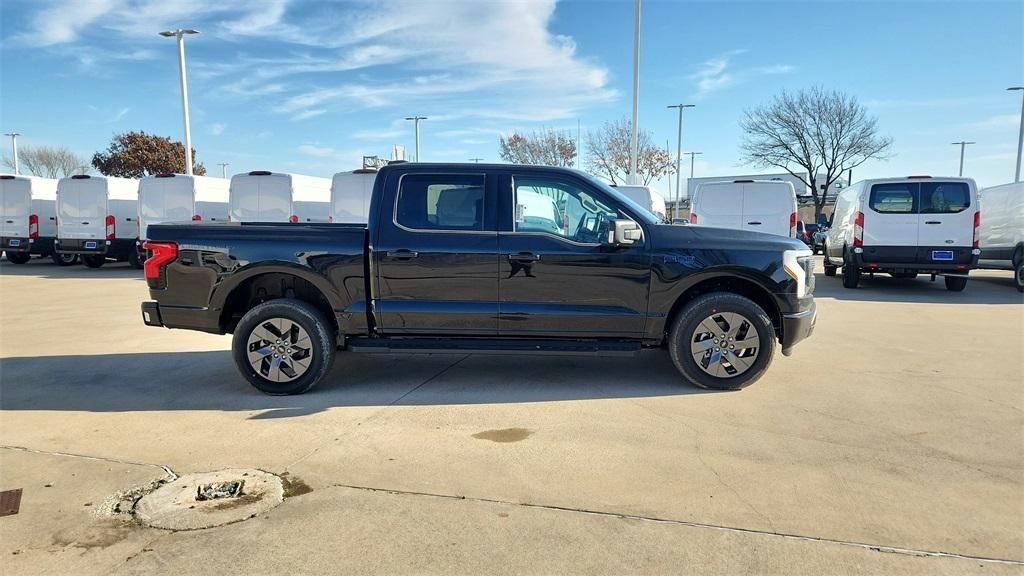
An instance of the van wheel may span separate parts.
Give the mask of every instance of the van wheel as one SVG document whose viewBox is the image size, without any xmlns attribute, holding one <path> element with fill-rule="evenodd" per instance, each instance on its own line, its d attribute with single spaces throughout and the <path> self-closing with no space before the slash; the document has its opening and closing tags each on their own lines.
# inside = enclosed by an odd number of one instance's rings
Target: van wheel
<svg viewBox="0 0 1024 576">
<path fill-rule="evenodd" d="M 333 328 L 320 311 L 308 303 L 293 299 L 276 299 L 258 305 L 247 312 L 238 323 L 233 336 L 232 351 L 236 365 L 246 379 L 257 389 L 269 395 L 287 395 L 304 393 L 326 376 L 332 364 L 336 348 Z"/>
<path fill-rule="evenodd" d="M 1020 292 L 1024 292 L 1024 257 L 1018 261 L 1016 266 L 1015 275 L 1015 285 L 1019 293 Z"/>
<path fill-rule="evenodd" d="M 81 259 L 84 265 L 90 268 L 98 268 L 102 267 L 106 263 L 106 259 L 104 255 L 84 255 Z"/>
<path fill-rule="evenodd" d="M 130 250 L 128 257 L 128 262 L 132 269 L 144 269 L 144 258 L 140 254 L 138 250 L 134 248 Z"/>
<path fill-rule="evenodd" d="M 701 388 L 721 390 L 734 390 L 746 387 L 759 379 L 767 369 L 773 357 L 775 345 L 775 331 L 770 319 L 763 309 L 750 299 L 736 294 L 721 292 L 701 296 L 687 304 L 674 320 L 670 333 L 668 347 L 673 363 L 687 381 Z"/>
<path fill-rule="evenodd" d="M 858 266 L 848 261 L 845 261 L 842 271 L 842 283 L 844 288 L 853 289 L 857 288 L 860 280 L 861 274 L 860 270 Z"/>
<path fill-rule="evenodd" d="M 70 266 L 78 263 L 80 257 L 76 254 L 60 253 L 54 252 L 51 256 L 52 261 L 59 266 Z"/>
<path fill-rule="evenodd" d="M 31 258 L 31 254 L 27 252 L 7 252 L 7 260 L 14 264 L 25 264 L 29 262 Z"/>
<path fill-rule="evenodd" d="M 962 276 L 945 276 L 944 279 L 947 290 L 957 292 L 963 291 L 967 284 L 969 278 L 966 275 Z"/>
<path fill-rule="evenodd" d="M 835 277 L 837 274 L 837 266 L 828 263 L 826 254 L 826 260 L 824 264 L 824 272 L 825 276 L 830 277 Z"/>
</svg>

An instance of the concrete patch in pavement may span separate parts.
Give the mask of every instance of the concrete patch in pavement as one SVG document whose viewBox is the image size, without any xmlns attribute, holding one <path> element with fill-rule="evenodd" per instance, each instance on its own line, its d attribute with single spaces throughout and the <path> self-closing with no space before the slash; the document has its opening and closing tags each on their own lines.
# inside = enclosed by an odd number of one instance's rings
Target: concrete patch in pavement
<svg viewBox="0 0 1024 576">
<path fill-rule="evenodd" d="M 175 480 L 159 487 L 139 500 L 134 509 L 134 517 L 145 526 L 170 530 L 194 530 L 214 527 L 246 520 L 274 508 L 283 501 L 284 489 L 280 477 L 263 471 L 251 469 L 227 469 L 221 471 L 183 475 Z"/>
</svg>

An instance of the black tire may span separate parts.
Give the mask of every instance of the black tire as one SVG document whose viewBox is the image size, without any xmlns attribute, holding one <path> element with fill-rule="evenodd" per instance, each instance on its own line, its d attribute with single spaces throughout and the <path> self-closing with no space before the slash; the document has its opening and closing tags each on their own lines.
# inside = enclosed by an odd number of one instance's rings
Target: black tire
<svg viewBox="0 0 1024 576">
<path fill-rule="evenodd" d="M 238 369 L 252 386 L 269 395 L 286 395 L 301 394 L 309 390 L 328 374 L 336 351 L 336 341 L 333 326 L 320 311 L 308 303 L 294 299 L 276 299 L 255 306 L 244 315 L 235 329 L 232 344 L 232 355 Z M 308 349 L 303 349 L 312 360 L 298 377 L 285 382 L 276 382 L 257 370 L 249 361 L 249 342 L 256 328 L 267 330 L 268 321 L 274 319 L 285 319 L 304 330 L 309 339 Z M 262 366 L 269 375 L 273 370 L 268 353 L 264 354 L 266 363 Z M 265 349 L 274 347 L 274 343 L 267 341 Z M 284 369 L 278 368 L 279 373 L 284 374 Z"/>
<path fill-rule="evenodd" d="M 130 251 L 128 257 L 128 262 L 131 268 L 136 269 L 144 269 L 144 264 L 145 258 L 140 254 L 138 249 L 132 249 Z"/>
<path fill-rule="evenodd" d="M 7 257 L 8 261 L 14 264 L 25 264 L 29 262 L 31 258 L 31 254 L 28 252 L 8 252 Z"/>
<path fill-rule="evenodd" d="M 51 258 L 54 263 L 60 266 L 70 266 L 79 263 L 79 255 L 75 254 L 63 254 L 55 252 L 51 254 Z"/>
<path fill-rule="evenodd" d="M 824 264 L 824 272 L 825 276 L 830 277 L 835 277 L 837 274 L 837 270 L 838 270 L 837 266 L 831 264 L 826 260 Z"/>
<path fill-rule="evenodd" d="M 735 390 L 751 385 L 762 376 L 770 364 L 774 353 L 776 337 L 772 322 L 764 310 L 750 299 L 733 293 L 719 292 L 701 296 L 688 303 L 673 321 L 668 342 L 669 353 L 675 366 L 688 382 L 701 388 L 720 390 Z M 695 332 L 703 321 L 716 313 L 736 313 L 757 330 L 758 344 L 757 354 L 749 368 L 743 372 L 732 376 L 717 377 L 705 371 L 691 352 Z"/>
<path fill-rule="evenodd" d="M 1017 257 L 1014 261 L 1015 265 L 1014 275 L 1014 282 L 1015 286 L 1019 292 L 1024 292 L 1024 250 L 1018 249 Z"/>
<path fill-rule="evenodd" d="M 945 276 L 944 278 L 946 289 L 955 292 L 961 292 L 967 287 L 968 278 L 965 274 L 964 276 Z"/>
<path fill-rule="evenodd" d="M 842 272 L 842 283 L 844 288 L 850 289 L 854 289 L 858 287 L 861 275 L 860 268 L 855 264 L 850 262 L 847 257 L 844 261 Z"/>
<path fill-rule="evenodd" d="M 80 258 L 82 262 L 86 267 L 93 268 L 98 268 L 102 267 L 106 263 L 106 259 L 104 255 L 85 255 Z"/>
</svg>

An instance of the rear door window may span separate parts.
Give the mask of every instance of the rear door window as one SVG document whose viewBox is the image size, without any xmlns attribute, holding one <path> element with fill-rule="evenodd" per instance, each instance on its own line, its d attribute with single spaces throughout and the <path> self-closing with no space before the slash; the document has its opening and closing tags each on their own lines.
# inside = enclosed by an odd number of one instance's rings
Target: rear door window
<svg viewBox="0 0 1024 576">
<path fill-rule="evenodd" d="M 929 182 L 921 183 L 920 194 L 920 214 L 942 214 L 962 212 L 970 206 L 970 193 L 969 186 L 963 182 Z"/>
<path fill-rule="evenodd" d="M 397 201 L 395 216 L 396 223 L 409 229 L 420 230 L 448 230 L 479 231 L 484 229 L 484 176 L 471 175 L 408 174 L 402 178 Z"/>
<path fill-rule="evenodd" d="M 874 185 L 871 190 L 869 201 L 870 208 L 876 212 L 885 213 L 907 214 L 916 212 L 916 200 L 918 184 L 914 183 L 888 183 Z"/>
</svg>

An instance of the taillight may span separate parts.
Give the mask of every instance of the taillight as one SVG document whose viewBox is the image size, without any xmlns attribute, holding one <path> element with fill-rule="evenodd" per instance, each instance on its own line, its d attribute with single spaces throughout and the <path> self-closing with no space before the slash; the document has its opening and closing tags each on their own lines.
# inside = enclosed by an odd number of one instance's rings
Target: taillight
<svg viewBox="0 0 1024 576">
<path fill-rule="evenodd" d="M 192 219 L 194 221 L 201 221 L 202 219 L 201 215 L 197 214 L 195 214 Z"/>
<path fill-rule="evenodd" d="M 855 216 L 854 227 L 854 237 L 853 239 L 854 247 L 863 247 L 864 223 L 864 216 L 863 212 L 858 211 Z"/>
<path fill-rule="evenodd" d="M 690 213 L 689 220 L 690 224 L 697 224 L 698 217 L 696 213 Z"/>
<path fill-rule="evenodd" d="M 789 228 L 790 228 L 789 233 L 789 237 L 796 238 L 796 232 L 798 216 L 797 212 L 793 212 L 790 217 Z"/>
<path fill-rule="evenodd" d="M 113 215 L 107 215 L 106 220 L 106 239 L 111 241 L 115 239 L 115 224 L 116 220 Z"/>
<path fill-rule="evenodd" d="M 974 213 L 973 236 L 973 241 L 972 248 L 979 248 L 979 232 L 981 216 L 980 210 Z"/>
<path fill-rule="evenodd" d="M 329 215 L 328 218 L 328 223 L 332 223 L 334 222 L 333 217 L 333 215 Z"/>
<path fill-rule="evenodd" d="M 289 218 L 289 222 L 294 224 L 299 222 L 299 219 L 297 215 L 291 215 Z"/>
<path fill-rule="evenodd" d="M 145 242 L 143 245 L 144 249 L 150 251 L 151 255 L 144 263 L 144 273 L 147 280 L 158 280 L 160 275 L 161 268 L 174 261 L 177 256 L 177 245 L 172 242 Z"/>
<path fill-rule="evenodd" d="M 38 215 L 34 214 L 29 216 L 29 238 L 34 239 L 39 238 L 39 222 Z"/>
</svg>

